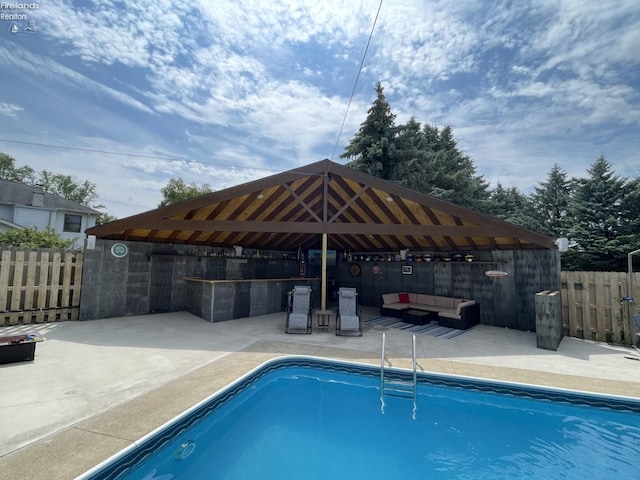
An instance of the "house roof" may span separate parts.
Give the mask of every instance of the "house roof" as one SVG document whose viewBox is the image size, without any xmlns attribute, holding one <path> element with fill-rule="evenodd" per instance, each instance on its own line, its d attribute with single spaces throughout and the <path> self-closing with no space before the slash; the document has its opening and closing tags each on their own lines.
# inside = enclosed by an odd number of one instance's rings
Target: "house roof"
<svg viewBox="0 0 640 480">
<path fill-rule="evenodd" d="M 360 251 L 395 251 L 405 248 L 412 250 L 443 251 L 534 249 L 555 249 L 554 239 L 363 173 L 328 160 L 324 160 L 278 174 L 88 229 L 85 233 L 105 239 L 230 247 L 240 245 L 247 248 L 286 250 L 321 248 L 323 233 L 328 233 L 328 249 Z"/>
<path fill-rule="evenodd" d="M 15 181 L 0 179 L 0 204 L 6 204 L 18 206 L 33 206 L 34 192 L 38 191 L 39 187 Z M 62 210 L 88 214 L 99 215 L 100 212 L 91 208 L 72 201 L 51 193 L 43 192 L 43 203 L 41 207 L 37 206 L 36 208 L 42 208 L 48 210 Z"/>
<path fill-rule="evenodd" d="M 9 221 L 4 219 L 0 218 L 0 225 L 3 226 L 7 227 L 8 229 L 23 230 L 25 227 L 22 226 Z"/>
</svg>

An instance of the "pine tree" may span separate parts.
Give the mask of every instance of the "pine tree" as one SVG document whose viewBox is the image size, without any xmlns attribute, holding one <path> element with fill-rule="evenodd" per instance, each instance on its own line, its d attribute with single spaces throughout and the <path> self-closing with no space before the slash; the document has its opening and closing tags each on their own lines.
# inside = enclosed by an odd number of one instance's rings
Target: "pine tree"
<svg viewBox="0 0 640 480">
<path fill-rule="evenodd" d="M 379 81 L 376 85 L 377 97 L 369 111 L 367 117 L 360 127 L 359 131 L 350 142 L 345 151 L 340 157 L 351 160 L 348 166 L 355 169 L 387 180 L 391 178 L 394 164 L 395 147 L 394 140 L 396 130 L 395 125 L 395 115 L 391 112 L 391 108 L 384 95 L 382 86 Z"/>
<path fill-rule="evenodd" d="M 629 181 L 628 180 L 621 205 L 621 222 L 619 236 L 626 236 L 630 237 L 630 242 L 635 246 L 630 251 L 640 248 L 640 175 Z"/>
<path fill-rule="evenodd" d="M 413 117 L 404 125 L 398 126 L 396 130 L 395 147 L 397 162 L 394 167 L 390 180 L 406 187 L 425 193 L 429 193 L 428 185 L 433 185 L 435 181 L 435 173 L 432 169 L 424 168 L 428 162 L 427 158 L 431 153 L 431 149 L 426 142 L 425 137 L 421 130 L 421 125 Z"/>
<path fill-rule="evenodd" d="M 457 143 L 453 137 L 453 130 L 449 125 L 440 130 L 435 126 L 426 125 L 421 132 L 423 137 L 421 144 L 424 148 L 422 156 L 419 157 L 420 165 L 415 165 L 413 175 L 417 190 L 428 193 L 453 203 L 483 212 L 487 210 L 489 197 L 488 186 L 483 177 L 476 174 L 475 166 L 470 158 L 457 148 Z M 417 185 L 417 179 L 423 179 L 424 183 Z M 427 173 L 420 176 L 416 174 L 421 170 Z"/>
<path fill-rule="evenodd" d="M 541 227 L 535 218 L 532 204 L 529 198 L 518 190 L 517 187 L 504 188 L 501 183 L 498 183 L 496 188 L 490 193 L 490 208 L 484 212 L 497 218 L 532 230 L 539 231 Z"/>
<path fill-rule="evenodd" d="M 568 211 L 571 194 L 571 186 L 566 173 L 558 164 L 555 164 L 549 173 L 545 182 L 541 182 L 538 186 L 534 187 L 534 192 L 531 196 L 531 201 L 533 205 L 534 215 L 540 227 L 540 232 L 556 238 L 566 237 L 568 234 L 570 220 Z"/>
<path fill-rule="evenodd" d="M 573 246 L 563 258 L 563 267 L 573 270 L 599 271 L 608 270 L 623 270 L 625 265 L 626 242 L 618 239 L 619 230 L 622 224 L 623 200 L 628 189 L 627 181 L 613 173 L 609 162 L 602 154 L 587 171 L 588 178 L 573 180 L 573 192 L 570 204 L 570 215 L 572 219 L 572 225 L 569 231 L 569 238 Z"/>
</svg>

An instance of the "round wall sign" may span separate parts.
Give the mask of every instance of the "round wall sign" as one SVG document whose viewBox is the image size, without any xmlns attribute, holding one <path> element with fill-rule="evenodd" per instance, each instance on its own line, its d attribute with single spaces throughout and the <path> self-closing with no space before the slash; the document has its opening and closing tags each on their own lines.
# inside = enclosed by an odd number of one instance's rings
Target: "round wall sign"
<svg viewBox="0 0 640 480">
<path fill-rule="evenodd" d="M 117 258 L 121 258 L 126 256 L 128 252 L 128 248 L 125 244 L 119 243 L 115 244 L 111 247 L 111 252 L 113 256 Z"/>
<path fill-rule="evenodd" d="M 378 265 L 374 265 L 372 268 L 373 275 L 374 274 L 379 274 L 380 272 L 380 267 Z"/>
<path fill-rule="evenodd" d="M 352 263 L 349 268 L 349 273 L 350 271 L 351 276 L 355 277 L 359 276 L 361 272 L 361 268 L 359 264 L 355 263 Z"/>
</svg>

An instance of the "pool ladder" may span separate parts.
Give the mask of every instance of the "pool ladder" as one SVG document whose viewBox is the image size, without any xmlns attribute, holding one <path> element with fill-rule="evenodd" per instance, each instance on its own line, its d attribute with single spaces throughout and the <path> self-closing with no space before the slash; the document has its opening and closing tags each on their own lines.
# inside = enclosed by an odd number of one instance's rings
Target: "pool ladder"
<svg viewBox="0 0 640 480">
<path fill-rule="evenodd" d="M 393 396 L 413 399 L 413 407 L 412 416 L 414 420 L 416 419 L 417 407 L 416 398 L 417 400 L 417 381 L 416 342 L 416 336 L 412 335 L 412 359 L 413 381 L 390 379 L 385 374 L 386 363 L 392 364 L 387 360 L 385 352 L 386 334 L 382 333 L 382 340 L 381 350 L 380 389 L 381 413 L 384 414 L 385 402 L 384 400 L 385 396 Z"/>
</svg>

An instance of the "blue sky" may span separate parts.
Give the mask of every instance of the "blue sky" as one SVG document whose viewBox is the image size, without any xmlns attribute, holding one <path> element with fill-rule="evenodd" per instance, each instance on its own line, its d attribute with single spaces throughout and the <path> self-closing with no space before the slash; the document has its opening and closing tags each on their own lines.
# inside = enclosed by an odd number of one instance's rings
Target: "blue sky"
<svg viewBox="0 0 640 480">
<path fill-rule="evenodd" d="M 120 218 L 156 207 L 161 199 L 160 190 L 170 178 L 182 177 L 187 183 L 207 184 L 217 190 L 326 158 L 345 163 L 338 157 L 363 120 L 375 97 L 374 83 L 381 80 L 398 124 L 411 118 L 438 126 L 451 125 L 460 148 L 474 160 L 477 170 L 494 188 L 498 182 L 528 192 L 558 163 L 571 176 L 582 176 L 599 155 L 604 154 L 620 176 L 636 177 L 640 172 L 640 10 L 636 0 L 464 1 L 384 0 L 340 141 L 338 135 L 380 1 L 207 1 L 143 0 L 138 2 L 41 0 L 36 9 L 0 12 L 26 16 L 20 27 L 32 21 L 38 31 L 31 34 L 10 33 L 11 20 L 0 21 L 0 151 L 13 155 L 17 163 L 93 181 L 108 212 Z"/>
</svg>

